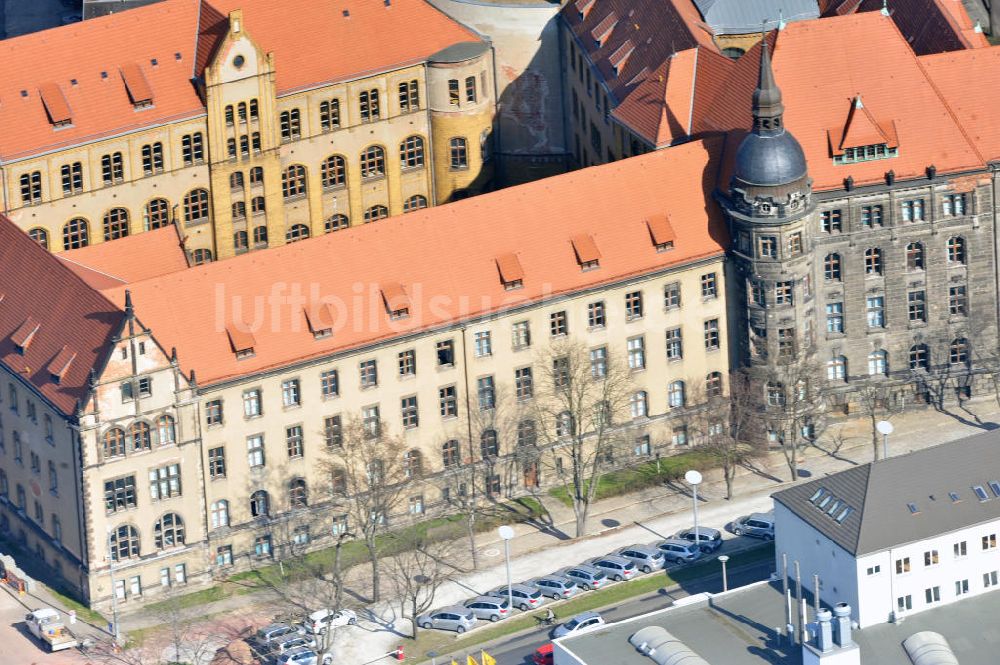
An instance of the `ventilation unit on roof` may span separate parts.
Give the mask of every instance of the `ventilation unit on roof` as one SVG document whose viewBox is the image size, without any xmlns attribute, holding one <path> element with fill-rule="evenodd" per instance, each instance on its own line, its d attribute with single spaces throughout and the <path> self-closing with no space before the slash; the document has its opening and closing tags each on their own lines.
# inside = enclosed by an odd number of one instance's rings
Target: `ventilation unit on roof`
<svg viewBox="0 0 1000 665">
<path fill-rule="evenodd" d="M 909 511 L 912 515 L 916 515 L 920 513 L 920 512 L 916 504 L 911 502 L 912 503 L 907 503 L 907 507 Z"/>
</svg>

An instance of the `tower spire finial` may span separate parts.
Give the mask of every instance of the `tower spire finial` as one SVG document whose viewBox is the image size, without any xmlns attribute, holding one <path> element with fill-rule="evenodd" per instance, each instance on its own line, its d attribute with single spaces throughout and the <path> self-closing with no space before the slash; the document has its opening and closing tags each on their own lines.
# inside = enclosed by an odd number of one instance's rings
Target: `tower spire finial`
<svg viewBox="0 0 1000 665">
<path fill-rule="evenodd" d="M 762 35 L 761 44 L 760 66 L 758 84 L 753 96 L 753 104 L 754 132 L 781 130 L 783 110 L 782 96 L 774 77 L 766 34 Z"/>
</svg>

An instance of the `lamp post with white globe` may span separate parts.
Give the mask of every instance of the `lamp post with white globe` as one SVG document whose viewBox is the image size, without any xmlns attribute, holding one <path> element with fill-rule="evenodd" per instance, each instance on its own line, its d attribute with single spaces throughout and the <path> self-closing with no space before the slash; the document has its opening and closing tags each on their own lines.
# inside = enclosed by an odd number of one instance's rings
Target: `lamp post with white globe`
<svg viewBox="0 0 1000 665">
<path fill-rule="evenodd" d="M 510 559 L 510 541 L 514 536 L 514 530 L 509 525 L 501 525 L 498 530 L 498 534 L 504 540 L 508 594 L 508 604 L 509 602 L 508 612 L 512 613 L 514 607 L 512 597 L 512 581 Z"/>
<path fill-rule="evenodd" d="M 885 420 L 877 422 L 876 427 L 877 431 L 883 435 L 883 459 L 888 459 L 888 436 L 893 433 L 894 427 L 891 422 Z"/>
<path fill-rule="evenodd" d="M 693 503 L 694 535 L 696 547 L 701 550 L 700 534 L 698 524 L 698 499 L 697 490 L 698 486 L 703 480 L 702 474 L 698 471 L 693 469 L 686 472 L 685 479 L 692 487 Z"/>
</svg>

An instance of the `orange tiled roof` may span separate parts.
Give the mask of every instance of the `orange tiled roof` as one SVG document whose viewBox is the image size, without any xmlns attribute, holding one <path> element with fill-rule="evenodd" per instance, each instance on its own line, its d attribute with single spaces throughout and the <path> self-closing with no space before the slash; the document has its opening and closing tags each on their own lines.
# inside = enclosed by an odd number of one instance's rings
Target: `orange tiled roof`
<svg viewBox="0 0 1000 665">
<path fill-rule="evenodd" d="M 0 41 L 0 126 L 19 128 L 0 134 L 0 159 L 8 160 L 205 113 L 191 77 L 200 75 L 215 46 L 229 10 L 242 8 L 246 30 L 266 52 L 274 52 L 278 94 L 419 62 L 453 44 L 480 38 L 422 0 L 393 0 L 389 6 L 375 0 L 165 0 L 159 3 L 11 39 Z M 61 91 L 73 125 L 54 129 L 39 90 Z M 153 104 L 137 111 L 131 95 L 151 96 Z M 65 111 L 57 95 L 53 95 L 59 114 Z"/>
<path fill-rule="evenodd" d="M 920 55 L 972 48 L 981 48 L 989 45 L 984 34 L 975 32 L 973 23 L 960 0 L 906 0 L 902 2 L 890 2 L 888 6 L 892 18 L 916 54 Z M 839 16 L 859 12 L 880 12 L 883 7 L 883 0 L 846 0 L 834 10 Z"/>
<path fill-rule="evenodd" d="M 963 50 L 924 56 L 918 59 L 931 80 L 952 109 L 973 142 L 987 160 L 1000 160 L 1000 124 L 997 120 L 997 111 L 1000 106 L 1000 47 L 996 46 L 984 49 Z"/>
<path fill-rule="evenodd" d="M 162 228 L 116 240 L 114 244 L 106 242 L 60 253 L 55 255 L 80 277 L 94 288 L 101 290 L 186 269 L 188 265 L 186 254 L 177 228 L 171 224 Z"/>
<path fill-rule="evenodd" d="M 202 385 L 292 364 L 512 306 L 722 254 L 728 241 L 722 214 L 710 196 L 717 178 L 721 140 L 713 139 L 575 172 L 374 223 L 343 233 L 331 234 L 129 284 L 137 316 L 164 348 L 176 347 L 184 370 L 195 370 Z M 657 253 L 646 221 L 666 214 L 676 235 L 672 250 Z M 315 336 L 310 329 L 315 318 L 308 309 L 328 298 L 338 322 L 331 336 Z M 574 252 L 573 237 L 588 234 L 600 252 L 600 267 L 583 271 Z M 515 254 L 524 278 L 520 288 L 506 291 L 498 270 L 498 258 Z M 382 294 L 387 284 L 406 293 L 408 317 L 391 320 Z M 246 334 L 238 328 L 247 326 L 261 297 L 280 305 L 262 307 L 263 319 Z M 253 356 L 237 361 L 233 344 L 246 346 L 252 338 Z M 124 302 L 124 286 L 107 291 L 115 302 Z"/>
<path fill-rule="evenodd" d="M 87 394 L 90 368 L 100 365 L 110 348 L 112 338 L 120 331 L 124 313 L 82 280 L 62 262 L 32 240 L 5 216 L 0 215 L 0 317 L 0 361 L 8 370 L 29 382 L 60 411 L 69 416 L 73 415 L 78 401 L 83 401 Z"/>
</svg>

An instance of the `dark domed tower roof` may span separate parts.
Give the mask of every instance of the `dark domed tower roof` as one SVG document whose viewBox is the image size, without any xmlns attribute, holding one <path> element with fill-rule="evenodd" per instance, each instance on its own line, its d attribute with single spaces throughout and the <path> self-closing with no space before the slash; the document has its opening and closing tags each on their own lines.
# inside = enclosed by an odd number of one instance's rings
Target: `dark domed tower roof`
<svg viewBox="0 0 1000 665">
<path fill-rule="evenodd" d="M 758 85 L 753 95 L 753 129 L 742 141 L 737 151 L 733 176 L 734 184 L 738 183 L 760 187 L 788 185 L 804 178 L 807 173 L 806 159 L 800 143 L 784 128 L 782 95 L 774 79 L 767 43 L 765 39 L 762 43 L 760 69 Z"/>
</svg>

